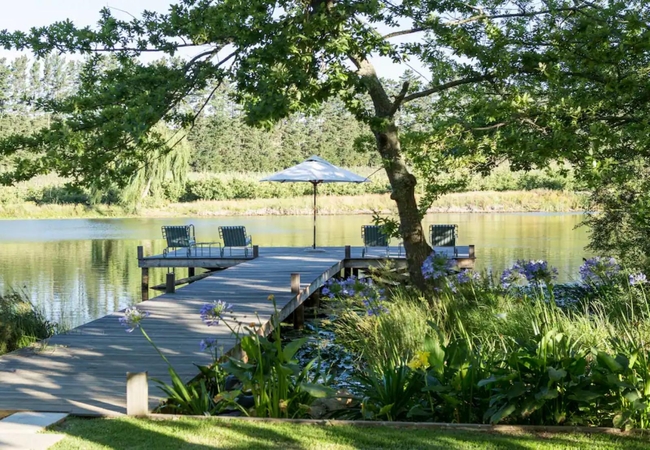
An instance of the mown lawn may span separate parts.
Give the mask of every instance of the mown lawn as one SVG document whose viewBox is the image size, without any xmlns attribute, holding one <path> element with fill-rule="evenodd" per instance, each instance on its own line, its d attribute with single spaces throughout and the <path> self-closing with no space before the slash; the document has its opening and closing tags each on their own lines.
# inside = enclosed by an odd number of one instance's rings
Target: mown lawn
<svg viewBox="0 0 650 450">
<path fill-rule="evenodd" d="M 554 449 L 648 449 L 650 445 L 649 437 L 633 436 L 561 434 L 499 434 L 480 432 L 446 431 L 431 429 L 413 429 L 385 427 L 326 426 L 266 423 L 238 420 L 204 420 L 188 419 L 157 421 L 131 418 L 109 419 L 82 419 L 72 418 L 52 431 L 68 435 L 53 450 L 90 449 L 191 449 L 323 449 L 327 450 L 360 449 L 445 449 Z"/>
</svg>

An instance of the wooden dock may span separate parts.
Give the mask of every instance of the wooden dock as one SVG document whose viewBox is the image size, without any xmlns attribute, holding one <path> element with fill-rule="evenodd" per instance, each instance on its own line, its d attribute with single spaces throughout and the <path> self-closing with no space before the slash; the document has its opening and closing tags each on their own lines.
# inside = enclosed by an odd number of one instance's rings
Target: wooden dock
<svg viewBox="0 0 650 450">
<path fill-rule="evenodd" d="M 315 252 L 299 248 L 262 248 L 257 257 L 228 262 L 231 266 L 226 270 L 218 271 L 171 294 L 166 294 L 139 304 L 139 308 L 152 314 L 144 321 L 144 328 L 184 380 L 189 380 L 198 374 L 194 364 L 208 364 L 211 358 L 199 350 L 199 340 L 215 337 L 226 352 L 236 344 L 226 325 L 208 327 L 201 322 L 199 312 L 202 305 L 215 300 L 222 300 L 234 305 L 233 313 L 241 323 L 257 322 L 256 314 L 265 325 L 273 314 L 273 304 L 266 298 L 273 293 L 283 318 L 288 316 L 327 280 L 347 268 L 361 268 L 378 263 L 377 255 L 361 258 L 361 249 L 330 248 L 322 248 Z M 148 372 L 148 377 L 169 381 L 167 366 L 138 330 L 128 334 L 118 321 L 123 313 L 117 312 L 51 338 L 42 347 L 23 349 L 0 357 L 0 411 L 15 411 L 66 412 L 81 415 L 120 415 L 126 412 L 126 372 Z M 165 258 L 167 266 L 157 256 L 149 258 L 150 267 L 202 267 L 206 265 L 175 265 L 184 258 Z M 160 401 L 160 390 L 149 381 L 149 408 L 155 407 Z M 300 274 L 300 291 L 297 295 L 291 289 L 292 274 Z M 147 258 L 140 254 L 139 265 L 146 268 Z M 221 264 L 225 261 L 208 262 L 208 266 Z M 458 257 L 468 263 L 469 254 Z"/>
</svg>

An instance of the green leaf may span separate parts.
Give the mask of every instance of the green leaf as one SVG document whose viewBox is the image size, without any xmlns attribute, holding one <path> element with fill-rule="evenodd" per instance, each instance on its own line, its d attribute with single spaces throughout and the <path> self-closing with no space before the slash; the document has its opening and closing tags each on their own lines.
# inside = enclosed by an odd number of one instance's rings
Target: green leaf
<svg viewBox="0 0 650 450">
<path fill-rule="evenodd" d="M 312 383 L 300 383 L 300 389 L 308 393 L 313 397 L 318 398 L 332 398 L 336 396 L 336 390 L 328 386 Z"/>
<path fill-rule="evenodd" d="M 291 360 L 299 349 L 308 341 L 307 337 L 304 338 L 296 339 L 285 345 L 283 352 L 284 357 L 286 361 Z"/>
<path fill-rule="evenodd" d="M 552 367 L 548 367 L 548 372 L 550 380 L 555 382 L 559 381 L 567 376 L 567 374 L 566 370 L 562 369 L 556 369 Z"/>
<path fill-rule="evenodd" d="M 491 416 L 490 421 L 493 425 L 499 422 L 510 415 L 516 410 L 516 406 L 513 404 L 506 404 L 493 415 Z"/>
<path fill-rule="evenodd" d="M 511 388 L 507 391 L 507 395 L 508 399 L 510 399 L 521 396 L 522 395 L 527 391 L 527 388 L 525 384 L 521 382 L 515 382 Z"/>
<path fill-rule="evenodd" d="M 615 373 L 619 373 L 623 371 L 623 366 L 617 361 L 612 357 L 605 352 L 599 351 L 597 355 L 597 359 L 599 363 L 606 366 L 610 370 Z"/>
<path fill-rule="evenodd" d="M 572 393 L 568 397 L 569 399 L 583 402 L 590 403 L 603 396 L 601 393 L 596 392 L 592 391 L 580 390 L 572 391 Z"/>
<path fill-rule="evenodd" d="M 388 414 L 390 412 L 394 405 L 394 403 L 392 403 L 382 407 L 379 411 L 378 415 L 381 416 Z"/>
</svg>

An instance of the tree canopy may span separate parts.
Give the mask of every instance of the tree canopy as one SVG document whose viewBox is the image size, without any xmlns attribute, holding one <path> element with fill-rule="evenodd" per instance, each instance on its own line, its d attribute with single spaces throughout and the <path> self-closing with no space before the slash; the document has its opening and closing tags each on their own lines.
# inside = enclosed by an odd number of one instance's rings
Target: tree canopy
<svg viewBox="0 0 650 450">
<path fill-rule="evenodd" d="M 347 110 L 368 127 L 375 137 L 377 154 L 387 173 L 399 212 L 400 229 L 414 281 L 421 281 L 420 264 L 429 252 L 420 223 L 420 210 L 414 196 L 416 180 L 405 165 L 404 150 L 428 173 L 436 173 L 447 161 L 461 158 L 486 169 L 505 156 L 523 168 L 564 157 L 585 163 L 591 150 L 596 166 L 617 155 L 620 130 L 646 126 L 634 112 L 642 110 L 648 92 L 642 87 L 647 79 L 648 4 L 639 0 L 547 0 L 543 1 L 461 0 L 323 0 L 297 1 L 181 0 L 164 14 L 144 11 L 141 17 L 121 21 L 104 8 L 97 27 L 77 28 L 69 20 L 26 32 L 0 32 L 0 47 L 30 50 L 40 57 L 61 51 L 92 55 L 81 71 L 80 87 L 74 95 L 61 99 L 42 99 L 39 106 L 57 115 L 48 128 L 30 136 L 14 135 L 0 141 L 0 152 L 13 155 L 20 148 L 34 153 L 19 159 L 15 171 L 5 175 L 5 182 L 25 178 L 50 169 L 83 180 L 123 180 L 143 166 L 154 147 L 173 147 L 173 140 L 151 139 L 149 131 L 162 120 L 179 129 L 192 125 L 205 107 L 206 99 L 196 100 L 195 95 L 208 89 L 215 93 L 226 81 L 234 84 L 232 98 L 242 106 L 247 122 L 267 126 L 292 114 L 309 112 L 334 96 L 342 100 Z M 408 79 L 393 93 L 372 65 L 371 56 L 385 56 L 397 63 L 416 60 L 431 72 L 423 83 Z M 410 146 L 403 150 L 398 128 L 410 107 L 420 100 L 433 100 L 438 108 L 429 125 L 403 142 Z M 137 57 L 154 51 L 171 57 L 169 64 L 145 64 Z M 115 55 L 116 67 L 98 72 L 102 52 Z M 194 57 L 179 61 L 179 49 L 196 48 Z M 642 142 L 637 140 L 626 148 L 633 159 Z M 426 179 L 435 187 L 435 176 Z"/>
</svg>

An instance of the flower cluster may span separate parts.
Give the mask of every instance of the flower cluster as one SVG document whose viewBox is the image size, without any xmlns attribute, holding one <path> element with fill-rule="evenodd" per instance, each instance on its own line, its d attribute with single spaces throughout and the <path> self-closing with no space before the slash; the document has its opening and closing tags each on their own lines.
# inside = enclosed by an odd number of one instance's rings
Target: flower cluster
<svg viewBox="0 0 650 450">
<path fill-rule="evenodd" d="M 220 300 L 210 303 L 204 304 L 200 311 L 200 315 L 202 320 L 206 325 L 210 326 L 214 326 L 218 325 L 224 314 L 231 311 L 232 305 Z"/>
<path fill-rule="evenodd" d="M 207 339 L 202 339 L 199 344 L 200 348 L 200 350 L 204 352 L 207 351 L 211 350 L 217 346 L 217 341 L 218 340 L 209 338 Z"/>
<path fill-rule="evenodd" d="M 126 327 L 126 331 L 130 333 L 140 326 L 141 322 L 151 314 L 149 312 L 141 311 L 134 307 L 128 308 L 124 311 L 124 316 L 119 319 L 120 324 Z"/>
<path fill-rule="evenodd" d="M 383 300 L 375 299 L 370 299 L 366 298 L 362 302 L 367 312 L 367 316 L 379 316 L 385 314 L 389 312 L 388 308 L 385 305 Z"/>
<path fill-rule="evenodd" d="M 421 270 L 424 277 L 426 279 L 436 280 L 447 276 L 456 263 L 454 259 L 450 259 L 447 255 L 443 253 L 437 254 L 433 251 L 425 260 L 422 266 Z"/>
<path fill-rule="evenodd" d="M 629 284 L 633 286 L 636 285 L 641 285 L 647 283 L 647 278 L 645 274 L 640 272 L 638 273 L 630 274 L 629 277 Z"/>
<path fill-rule="evenodd" d="M 455 280 L 456 284 L 467 284 L 473 282 L 477 282 L 481 280 L 481 275 L 477 272 L 469 270 L 463 270 L 456 275 Z"/>
<path fill-rule="evenodd" d="M 324 286 L 322 289 L 321 293 L 331 298 L 339 297 L 342 298 L 349 298 L 357 296 L 365 298 L 376 299 L 384 299 L 385 297 L 383 289 L 378 289 L 371 278 L 358 278 L 354 276 L 351 276 L 346 279 L 340 280 L 333 278 L 325 282 Z"/>
<path fill-rule="evenodd" d="M 511 268 L 504 270 L 500 279 L 502 287 L 505 289 L 527 282 L 532 285 L 538 286 L 550 284 L 557 278 L 558 273 L 557 269 L 550 267 L 546 261 L 540 260 L 530 260 L 532 261 L 517 260 Z"/>
<path fill-rule="evenodd" d="M 594 286 L 599 286 L 607 283 L 621 272 L 621 269 L 619 265 L 613 257 L 595 257 L 586 260 L 580 267 L 579 272 L 581 280 L 585 285 Z"/>
<path fill-rule="evenodd" d="M 430 352 L 420 351 L 416 355 L 412 361 L 407 366 L 413 370 L 423 369 L 427 370 L 430 366 L 429 360 Z"/>
</svg>

